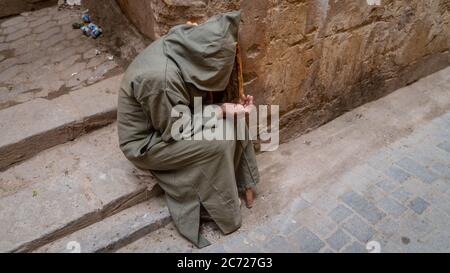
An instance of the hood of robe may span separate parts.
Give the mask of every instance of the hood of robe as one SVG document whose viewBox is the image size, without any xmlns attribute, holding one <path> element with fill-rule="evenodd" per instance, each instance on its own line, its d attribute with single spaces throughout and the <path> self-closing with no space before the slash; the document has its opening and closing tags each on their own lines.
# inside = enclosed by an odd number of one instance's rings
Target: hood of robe
<svg viewBox="0 0 450 273">
<path fill-rule="evenodd" d="M 171 58 L 177 65 L 180 69 L 184 81 L 193 85 L 198 89 L 202 91 L 225 91 L 234 66 L 240 19 L 240 11 L 235 11 L 217 15 L 212 17 L 204 23 L 197 26 L 187 25 L 180 25 L 171 29 L 164 39 L 164 51 L 167 57 Z"/>
</svg>

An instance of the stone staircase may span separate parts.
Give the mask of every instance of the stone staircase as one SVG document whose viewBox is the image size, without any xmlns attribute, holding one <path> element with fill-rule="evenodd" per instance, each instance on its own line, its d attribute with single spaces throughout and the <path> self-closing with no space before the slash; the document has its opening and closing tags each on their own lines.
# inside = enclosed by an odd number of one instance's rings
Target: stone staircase
<svg viewBox="0 0 450 273">
<path fill-rule="evenodd" d="M 163 249 L 157 245 L 147 245 L 159 241 L 162 246 L 160 231 L 165 235 L 163 227 L 171 221 L 169 213 L 162 197 L 161 190 L 149 172 L 137 169 L 125 158 L 119 148 L 115 121 L 118 88 L 122 75 L 118 75 L 53 99 L 38 98 L 0 111 L 0 252 L 72 252 L 73 242 L 81 247 L 81 252 L 104 252 L 154 250 Z M 344 162 L 349 158 L 361 158 L 373 152 L 374 146 L 367 147 L 368 138 L 373 144 L 384 140 L 386 131 L 376 132 L 376 126 L 371 130 L 363 130 L 358 126 L 369 121 L 391 128 L 397 128 L 395 132 L 409 132 L 419 122 L 440 114 L 448 109 L 448 68 L 393 94 L 387 101 L 372 102 L 378 107 L 364 106 L 340 118 L 331 125 L 323 127 L 322 132 L 311 133 L 305 138 L 314 139 L 315 144 L 309 147 L 302 138 L 277 152 L 260 155 L 258 159 L 260 170 L 265 182 L 260 185 L 260 191 L 264 192 L 256 209 L 244 211 L 246 230 L 269 214 L 282 210 L 292 192 L 302 192 L 308 185 L 323 180 L 323 175 L 318 169 L 333 170 L 330 175 L 335 175 L 336 162 Z M 342 128 L 352 133 L 344 137 L 330 136 L 333 128 Z M 296 162 L 281 172 L 275 167 L 281 160 Z M 333 147 L 325 147 L 321 150 L 317 150 L 321 143 L 333 143 Z M 340 160 L 327 161 L 326 158 L 333 158 L 338 150 Z M 364 119 L 358 118 L 357 112 L 364 112 Z M 285 187 L 277 187 L 282 180 Z M 302 173 L 297 172 L 300 164 Z M 309 155 L 300 158 L 299 154 Z M 397 109 L 409 109 L 404 112 Z M 342 147 L 347 147 L 343 153 Z"/>
<path fill-rule="evenodd" d="M 50 100 L 40 98 L 0 110 L 0 210 L 0 252 L 69 252 L 68 243 L 74 241 L 80 244 L 82 252 L 102 252 L 113 251 L 148 234 L 170 222 L 170 215 L 162 199 L 161 192 L 150 173 L 135 168 L 123 155 L 119 148 L 115 121 L 117 104 L 117 93 L 122 74 Z"/>
</svg>

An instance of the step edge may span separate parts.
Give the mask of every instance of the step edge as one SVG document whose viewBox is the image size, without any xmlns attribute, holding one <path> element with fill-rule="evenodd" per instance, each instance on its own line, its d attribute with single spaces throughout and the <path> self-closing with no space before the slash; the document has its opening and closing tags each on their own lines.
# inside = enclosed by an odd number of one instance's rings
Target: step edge
<svg viewBox="0 0 450 273">
<path fill-rule="evenodd" d="M 151 190 L 146 186 L 131 193 L 112 201 L 104 206 L 101 210 L 97 210 L 90 213 L 86 214 L 56 230 L 50 231 L 46 234 L 38 238 L 22 244 L 15 248 L 6 252 L 17 253 L 28 253 L 62 238 L 101 221 L 135 205 L 142 203 L 156 196 L 160 193 L 160 189 L 154 186 Z"/>
<path fill-rule="evenodd" d="M 164 216 L 150 224 L 145 226 L 138 230 L 118 240 L 112 242 L 106 246 L 102 247 L 95 251 L 95 253 L 112 253 L 123 247 L 124 247 L 150 234 L 151 233 L 156 231 L 164 227 L 172 221 L 171 215 L 167 212 Z"/>
<path fill-rule="evenodd" d="M 109 125 L 116 121 L 117 113 L 117 108 L 114 108 L 107 111 L 94 114 L 75 121 L 70 122 L 32 136 L 28 136 L 17 142 L 0 147 L 0 154 L 3 156 L 0 159 L 0 173 L 26 160 L 31 158 L 44 151 L 53 147 L 66 143 L 91 132 Z M 35 143 L 44 143 L 37 150 Z M 53 136 L 58 136 L 53 141 L 48 142 Z M 24 152 L 17 157 L 18 150 Z M 31 145 L 35 149 L 28 149 Z"/>
</svg>

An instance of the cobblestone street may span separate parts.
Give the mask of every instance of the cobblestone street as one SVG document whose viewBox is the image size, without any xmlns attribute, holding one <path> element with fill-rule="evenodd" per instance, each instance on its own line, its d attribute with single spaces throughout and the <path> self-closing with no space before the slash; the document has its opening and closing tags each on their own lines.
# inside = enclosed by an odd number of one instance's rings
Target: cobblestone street
<svg viewBox="0 0 450 273">
<path fill-rule="evenodd" d="M 240 231 L 225 237 L 212 225 L 205 225 L 205 233 L 215 244 L 199 251 L 210 252 L 367 252 L 366 246 L 373 251 L 390 252 L 450 252 L 450 111 L 415 129 L 409 128 L 406 136 L 393 141 L 390 133 L 382 132 L 379 138 L 384 144 L 368 157 L 363 152 L 358 158 L 366 158 L 339 170 L 340 160 L 355 149 L 365 149 L 361 143 L 349 141 L 337 146 L 330 144 L 339 141 L 339 135 L 345 135 L 349 122 L 369 119 L 369 111 L 379 119 L 384 113 L 374 114 L 387 104 L 396 105 L 396 98 L 423 88 L 440 89 L 449 98 L 450 80 L 447 69 L 436 74 L 445 75 L 445 80 L 436 81 L 436 76 L 422 80 L 372 104 L 355 110 L 321 128 L 294 141 L 281 146 L 277 155 L 263 154 L 260 159 L 263 170 L 269 159 L 281 162 L 274 165 L 285 165 L 281 170 L 273 169 L 273 175 L 263 175 L 263 183 L 280 183 L 280 189 L 268 196 L 260 196 L 252 210 L 244 209 L 244 226 Z M 198 251 L 178 236 L 173 226 L 170 225 L 124 248 L 123 252 Z M 324 176 L 312 185 L 300 190 L 297 184 L 305 183 L 308 172 L 326 173 L 331 172 L 332 176 Z M 330 149 L 335 149 L 338 153 L 318 167 L 307 169 L 317 163 L 314 154 L 325 159 Z M 364 129 L 361 123 L 353 127 L 360 141 L 364 143 L 364 130 L 373 135 L 370 129 Z M 276 195 L 282 195 L 286 202 L 286 207 L 276 210 L 270 208 L 278 205 Z M 309 147 L 307 151 L 293 153 L 301 145 Z M 404 113 L 410 122 L 415 120 L 413 113 Z M 293 175 L 286 175 L 289 169 L 298 169 Z M 268 185 L 265 189 L 277 187 Z M 255 217 L 264 220 L 255 221 Z M 335 168 L 327 170 L 330 165 Z"/>
<path fill-rule="evenodd" d="M 56 6 L 33 12 L 27 12 L 13 18 L 4 20 L 0 24 L 0 109 L 36 98 L 53 98 L 68 92 L 93 83 L 115 74 L 120 70 L 116 63 L 102 47 L 96 45 L 96 41 L 83 35 L 79 29 L 72 29 L 72 23 L 80 21 L 80 9 L 60 9 Z"/>
</svg>

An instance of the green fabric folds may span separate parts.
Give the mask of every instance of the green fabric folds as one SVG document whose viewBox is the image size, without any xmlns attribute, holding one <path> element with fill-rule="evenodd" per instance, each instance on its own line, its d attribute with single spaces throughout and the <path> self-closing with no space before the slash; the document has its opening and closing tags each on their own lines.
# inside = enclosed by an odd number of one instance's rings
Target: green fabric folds
<svg viewBox="0 0 450 273">
<path fill-rule="evenodd" d="M 251 141 L 191 140 L 174 141 L 171 135 L 171 128 L 176 119 L 171 117 L 172 108 L 177 105 L 184 105 L 192 108 L 194 95 L 208 91 L 224 91 L 228 82 L 234 63 L 240 12 L 230 12 L 213 17 L 205 23 L 196 27 L 185 25 L 175 27 L 170 32 L 153 43 L 134 60 L 127 70 L 121 85 L 118 102 L 118 130 L 120 147 L 126 157 L 139 168 L 150 170 L 157 179 L 159 184 L 165 192 L 167 202 L 172 218 L 180 233 L 199 247 L 204 247 L 210 243 L 200 235 L 200 207 L 202 204 L 222 231 L 229 234 L 241 226 L 240 204 L 238 194 L 238 188 L 251 187 L 259 181 L 259 177 L 253 145 Z M 225 124 L 231 125 L 227 120 Z"/>
<path fill-rule="evenodd" d="M 233 12 L 229 13 L 221 14 L 213 17 L 205 23 L 198 26 L 182 25 L 176 27 L 172 29 L 164 40 L 164 48 L 166 55 L 174 61 L 180 69 L 185 82 L 190 83 L 200 90 L 205 91 L 224 91 L 227 85 L 232 71 L 236 53 L 236 46 L 238 39 L 238 31 L 240 19 L 240 12 Z"/>
</svg>

